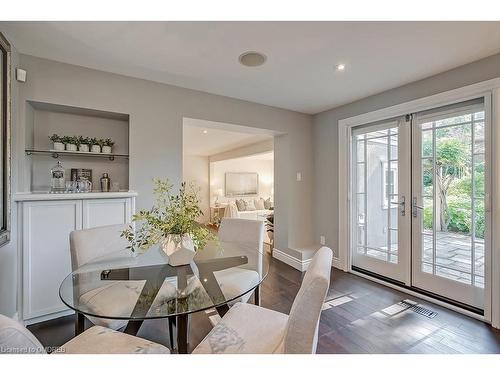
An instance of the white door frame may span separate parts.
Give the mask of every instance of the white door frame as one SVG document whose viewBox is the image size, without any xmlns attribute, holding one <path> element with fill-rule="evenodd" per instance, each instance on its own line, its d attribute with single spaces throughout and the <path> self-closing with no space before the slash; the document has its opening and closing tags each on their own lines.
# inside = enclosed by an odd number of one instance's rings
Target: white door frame
<svg viewBox="0 0 500 375">
<path fill-rule="evenodd" d="M 492 100 L 491 110 L 485 116 L 491 116 L 491 153 L 490 157 L 491 173 L 491 186 L 500 186 L 500 110 L 500 77 L 490 80 L 437 94 L 341 120 L 338 123 L 338 149 L 339 155 L 338 176 L 346 176 L 339 180 L 339 235 L 338 242 L 339 258 L 337 263 L 346 273 L 351 271 L 350 234 L 351 176 L 350 170 L 351 160 L 351 131 L 353 127 L 404 115 L 464 101 L 482 96 L 491 96 Z M 484 320 L 491 322 L 494 327 L 500 328 L 500 231 L 492 231 L 490 250 L 485 254 L 488 261 L 488 266 L 484 271 L 491 276 L 485 279 L 485 313 Z M 492 229 L 500 225 L 500 189 L 491 189 L 491 195 L 485 202 L 486 212 L 489 205 L 492 219 L 491 224 Z M 492 163 L 493 159 L 499 161 L 498 163 Z"/>
</svg>

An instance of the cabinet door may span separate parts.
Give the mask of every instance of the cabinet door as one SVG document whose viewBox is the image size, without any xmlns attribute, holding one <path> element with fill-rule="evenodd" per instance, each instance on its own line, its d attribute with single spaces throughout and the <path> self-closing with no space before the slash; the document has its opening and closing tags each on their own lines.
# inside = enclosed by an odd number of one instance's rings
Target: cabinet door
<svg viewBox="0 0 500 375">
<path fill-rule="evenodd" d="M 65 200 L 61 201 L 23 202 L 23 319 L 29 319 L 68 309 L 61 301 L 59 297 L 59 288 L 63 280 L 71 271 L 71 261 L 69 243 L 69 235 L 71 231 L 81 229 L 82 225 L 81 201 L 75 200 Z"/>
<path fill-rule="evenodd" d="M 130 223 L 132 212 L 131 198 L 113 198 L 111 199 L 105 199 L 83 200 L 83 228 L 86 229 L 100 226 Z"/>
</svg>

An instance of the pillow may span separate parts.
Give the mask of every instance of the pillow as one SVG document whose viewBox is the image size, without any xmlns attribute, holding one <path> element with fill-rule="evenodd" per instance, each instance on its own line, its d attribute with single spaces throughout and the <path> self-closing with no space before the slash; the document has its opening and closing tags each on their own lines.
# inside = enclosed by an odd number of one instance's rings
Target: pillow
<svg viewBox="0 0 500 375">
<path fill-rule="evenodd" d="M 264 210 L 265 208 L 265 202 L 263 198 L 259 198 L 261 199 L 254 199 L 254 205 L 257 210 Z"/>
<path fill-rule="evenodd" d="M 246 211 L 255 211 L 256 209 L 255 205 L 254 204 L 254 200 L 250 200 L 249 202 L 245 201 L 246 205 Z"/>
<path fill-rule="evenodd" d="M 237 206 L 239 212 L 240 211 L 245 211 L 246 209 L 246 205 L 244 200 L 242 199 L 237 199 L 235 202 Z"/>
<path fill-rule="evenodd" d="M 274 206 L 273 205 L 271 201 L 271 198 L 269 198 L 264 201 L 264 205 L 265 209 L 270 209 Z"/>
</svg>

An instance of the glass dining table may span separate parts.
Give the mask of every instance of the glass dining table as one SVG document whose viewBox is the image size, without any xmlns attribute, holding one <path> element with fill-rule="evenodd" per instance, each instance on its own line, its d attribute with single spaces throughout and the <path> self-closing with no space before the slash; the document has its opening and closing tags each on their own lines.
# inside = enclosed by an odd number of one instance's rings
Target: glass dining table
<svg viewBox="0 0 500 375">
<path fill-rule="evenodd" d="M 254 244 L 213 241 L 197 252 L 192 262 L 188 265 L 174 267 L 168 264 L 168 257 L 158 245 L 141 254 L 134 253 L 127 249 L 111 253 L 93 260 L 77 269 L 65 278 L 60 287 L 59 294 L 63 303 L 76 312 L 76 328 L 77 334 L 83 331 L 85 316 L 101 319 L 122 320 L 126 321 L 125 333 L 136 335 L 144 320 L 168 318 L 169 322 L 170 340 L 173 344 L 173 326 L 175 326 L 177 349 L 177 353 L 187 353 L 188 341 L 188 315 L 204 310 L 215 309 L 222 317 L 229 309 L 230 304 L 253 292 L 256 304 L 260 303 L 260 285 L 268 273 L 269 265 L 267 260 Z"/>
</svg>

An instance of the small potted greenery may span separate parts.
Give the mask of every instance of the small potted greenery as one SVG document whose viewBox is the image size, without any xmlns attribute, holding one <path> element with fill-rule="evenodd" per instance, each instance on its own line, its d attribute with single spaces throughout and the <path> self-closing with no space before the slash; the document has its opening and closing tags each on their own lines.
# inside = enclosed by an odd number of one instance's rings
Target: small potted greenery
<svg viewBox="0 0 500 375">
<path fill-rule="evenodd" d="M 65 148 L 64 144 L 61 137 L 59 135 L 55 134 L 51 135 L 53 136 L 49 136 L 49 138 L 53 143 L 53 150 L 59 151 L 63 151 Z"/>
<path fill-rule="evenodd" d="M 130 242 L 129 248 L 133 251 L 146 250 L 155 244 L 160 244 L 162 250 L 168 257 L 168 263 L 173 266 L 188 265 L 194 257 L 196 251 L 204 248 L 208 241 L 217 239 L 215 235 L 206 228 L 195 221 L 202 213 L 200 206 L 199 190 L 191 184 L 182 183 L 181 187 L 177 195 L 172 194 L 173 185 L 168 181 L 163 181 L 159 179 L 154 179 L 154 193 L 157 201 L 151 210 L 142 210 L 133 216 L 133 222 L 138 223 L 136 232 L 131 225 L 121 235 Z"/>
<path fill-rule="evenodd" d="M 90 141 L 91 152 L 94 153 L 100 153 L 101 151 L 101 146 L 99 142 L 100 141 L 95 138 L 91 138 Z"/>
<path fill-rule="evenodd" d="M 76 137 L 64 136 L 62 140 L 65 145 L 66 150 L 69 151 L 77 151 L 77 147 L 76 142 L 77 144 L 77 139 Z"/>
<path fill-rule="evenodd" d="M 78 150 L 81 152 L 89 152 L 90 150 L 90 139 L 87 137 L 79 136 L 78 139 Z"/>
<path fill-rule="evenodd" d="M 112 152 L 112 148 L 114 144 L 114 140 L 113 142 L 110 138 L 108 138 L 102 141 L 102 153 L 108 153 L 108 154 Z"/>
</svg>

